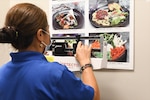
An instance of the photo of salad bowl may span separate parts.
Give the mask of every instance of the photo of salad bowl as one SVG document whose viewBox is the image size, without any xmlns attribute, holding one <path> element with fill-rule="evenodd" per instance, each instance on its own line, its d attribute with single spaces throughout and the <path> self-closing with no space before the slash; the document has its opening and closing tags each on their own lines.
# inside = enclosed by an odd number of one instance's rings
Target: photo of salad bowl
<svg viewBox="0 0 150 100">
<path fill-rule="evenodd" d="M 97 28 L 106 27 L 124 27 L 128 25 L 129 23 L 129 10 L 126 8 L 122 6 L 121 6 L 117 3 L 110 3 L 112 4 L 108 4 L 108 6 L 104 8 L 98 8 L 94 10 L 90 11 L 89 15 L 89 19 L 92 25 L 93 26 Z"/>
<path fill-rule="evenodd" d="M 122 62 L 126 62 L 127 60 L 127 48 L 125 44 L 127 43 L 127 40 L 124 40 L 121 34 L 117 33 L 99 33 L 101 34 L 96 34 L 96 35 L 103 36 L 105 41 L 107 41 L 107 57 L 108 61 L 113 61 Z M 91 56 L 95 58 L 103 58 L 103 53 L 101 51 L 101 44 L 99 40 L 94 40 L 93 42 L 93 40 L 90 42 L 92 46 L 92 49 L 98 49 L 99 47 L 99 51 L 97 50 L 98 51 L 93 51 L 91 52 Z M 92 33 L 92 35 L 95 35 L 95 34 Z"/>
</svg>

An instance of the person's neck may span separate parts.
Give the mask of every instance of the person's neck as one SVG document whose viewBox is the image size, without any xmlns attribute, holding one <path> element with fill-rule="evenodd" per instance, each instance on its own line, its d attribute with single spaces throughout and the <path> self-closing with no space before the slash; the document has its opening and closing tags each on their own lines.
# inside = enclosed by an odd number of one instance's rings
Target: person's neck
<svg viewBox="0 0 150 100">
<path fill-rule="evenodd" d="M 39 52 L 42 53 L 43 52 L 43 48 L 38 48 L 34 46 L 29 46 L 28 48 L 24 49 L 17 50 L 20 52 L 31 51 Z"/>
</svg>

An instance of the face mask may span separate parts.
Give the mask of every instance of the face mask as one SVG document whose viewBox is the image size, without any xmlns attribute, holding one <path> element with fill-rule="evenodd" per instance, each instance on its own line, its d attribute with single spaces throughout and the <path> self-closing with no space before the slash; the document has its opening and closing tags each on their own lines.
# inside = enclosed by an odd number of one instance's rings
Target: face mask
<svg viewBox="0 0 150 100">
<path fill-rule="evenodd" d="M 42 52 L 44 53 L 49 49 L 50 45 L 48 45 L 44 42 L 42 40 L 41 45 L 42 43 L 45 47 L 44 51 Z"/>
<path fill-rule="evenodd" d="M 42 41 L 41 43 L 45 46 L 45 50 L 42 52 L 44 53 L 49 49 L 50 45 L 47 45 L 46 43 Z M 43 32 L 50 36 L 50 33 L 44 30 L 42 30 Z"/>
</svg>

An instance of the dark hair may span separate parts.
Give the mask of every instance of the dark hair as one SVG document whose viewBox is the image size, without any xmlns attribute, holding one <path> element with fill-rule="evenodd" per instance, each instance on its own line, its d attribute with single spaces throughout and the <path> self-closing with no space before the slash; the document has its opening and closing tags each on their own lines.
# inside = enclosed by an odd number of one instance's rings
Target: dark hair
<svg viewBox="0 0 150 100">
<path fill-rule="evenodd" d="M 21 4 L 17 4 L 11 8 L 8 12 L 6 16 L 5 25 L 5 27 L 1 29 L 0 30 L 0 43 L 11 43 L 14 48 L 19 49 L 24 49 L 28 47 L 32 42 L 34 37 L 39 29 L 46 29 L 46 28 L 48 25 L 46 13 L 41 9 L 35 5 L 28 3 L 19 3 Z"/>
</svg>

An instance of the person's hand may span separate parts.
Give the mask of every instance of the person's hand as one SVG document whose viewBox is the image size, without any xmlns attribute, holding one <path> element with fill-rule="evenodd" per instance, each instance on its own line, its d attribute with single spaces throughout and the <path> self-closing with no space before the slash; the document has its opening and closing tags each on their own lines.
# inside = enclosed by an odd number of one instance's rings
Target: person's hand
<svg viewBox="0 0 150 100">
<path fill-rule="evenodd" d="M 77 45 L 75 57 L 78 62 L 79 62 L 80 66 L 85 66 L 83 65 L 91 63 L 91 59 L 90 61 L 91 55 L 91 44 L 90 46 L 86 45 L 83 45 L 81 41 L 79 41 Z"/>
</svg>

